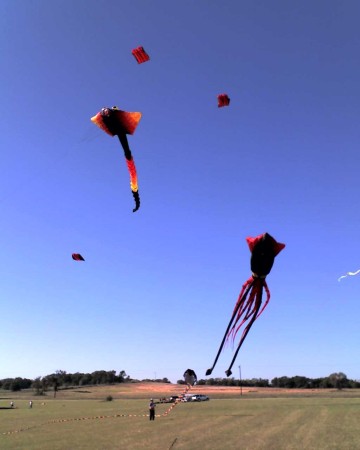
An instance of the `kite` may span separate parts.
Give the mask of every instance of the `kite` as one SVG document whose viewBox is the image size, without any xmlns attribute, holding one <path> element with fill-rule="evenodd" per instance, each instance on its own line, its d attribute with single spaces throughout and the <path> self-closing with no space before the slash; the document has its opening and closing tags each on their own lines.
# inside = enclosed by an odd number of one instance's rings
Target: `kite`
<svg viewBox="0 0 360 450">
<path fill-rule="evenodd" d="M 275 258 L 278 254 L 285 246 L 285 244 L 279 243 L 271 236 L 267 232 L 254 238 L 250 237 L 246 238 L 251 254 L 251 267 L 252 275 L 243 285 L 236 304 L 231 318 L 212 367 L 206 371 L 206 375 L 210 375 L 214 368 L 225 343 L 230 337 L 234 340 L 239 329 L 247 322 L 242 334 L 241 338 L 229 367 L 225 372 L 228 377 L 232 374 L 231 370 L 240 349 L 251 327 L 255 321 L 261 314 L 269 302 L 270 298 L 270 292 L 265 279 L 270 272 Z M 267 296 L 266 301 L 262 307 L 262 299 L 263 289 L 265 289 Z"/>
<path fill-rule="evenodd" d="M 184 375 L 185 383 L 192 386 L 197 382 L 197 376 L 194 370 L 190 369 L 187 369 L 184 373 Z"/>
<path fill-rule="evenodd" d="M 340 281 L 340 280 L 347 277 L 348 276 L 354 276 L 360 273 L 360 269 L 354 272 L 348 272 L 344 275 L 338 278 L 339 283 Z"/>
<path fill-rule="evenodd" d="M 85 260 L 82 256 L 81 254 L 73 253 L 72 255 L 72 259 L 76 261 L 85 261 Z"/>
<path fill-rule="evenodd" d="M 142 46 L 140 46 L 132 50 L 132 53 L 139 64 L 143 63 L 150 60 L 150 58 Z"/>
<path fill-rule="evenodd" d="M 91 118 L 91 121 L 104 131 L 111 136 L 117 135 L 123 148 L 130 177 L 130 186 L 135 202 L 135 207 L 132 212 L 134 212 L 138 210 L 140 206 L 140 199 L 138 189 L 138 185 L 136 169 L 126 135 L 128 134 L 132 135 L 135 131 L 142 115 L 140 112 L 128 112 L 120 110 L 115 106 L 111 108 L 105 107 L 101 109 L 101 111 Z"/>
<path fill-rule="evenodd" d="M 221 107 L 228 106 L 230 103 L 230 99 L 227 94 L 221 94 L 217 96 L 218 101 L 218 105 L 219 109 Z"/>
</svg>

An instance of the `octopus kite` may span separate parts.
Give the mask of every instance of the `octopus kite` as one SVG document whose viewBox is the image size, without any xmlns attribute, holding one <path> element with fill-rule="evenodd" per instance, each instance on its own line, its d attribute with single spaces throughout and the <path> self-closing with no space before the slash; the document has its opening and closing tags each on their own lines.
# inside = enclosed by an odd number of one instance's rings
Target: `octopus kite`
<svg viewBox="0 0 360 450">
<path fill-rule="evenodd" d="M 91 121 L 111 136 L 117 135 L 123 148 L 130 177 L 130 186 L 135 202 L 135 207 L 132 212 L 134 212 L 138 210 L 140 206 L 140 199 L 138 189 L 138 185 L 136 169 L 126 135 L 128 134 L 132 135 L 135 131 L 142 115 L 140 112 L 128 112 L 119 110 L 116 106 L 111 108 L 105 107 L 101 109 L 101 111 L 91 118 Z"/>
<path fill-rule="evenodd" d="M 265 279 L 270 272 L 275 258 L 285 246 L 285 244 L 279 243 L 271 236 L 267 232 L 254 238 L 248 237 L 246 240 L 251 252 L 251 267 L 252 275 L 243 285 L 236 304 L 231 318 L 220 346 L 212 367 L 206 371 L 206 375 L 210 375 L 216 364 L 225 342 L 230 338 L 235 339 L 237 333 L 242 326 L 246 324 L 241 336 L 240 341 L 234 355 L 229 367 L 225 372 L 228 377 L 232 374 L 231 369 L 236 359 L 238 353 L 250 329 L 255 321 L 265 309 L 270 299 L 270 292 Z M 265 303 L 262 305 L 263 288 L 267 296 Z"/>
</svg>

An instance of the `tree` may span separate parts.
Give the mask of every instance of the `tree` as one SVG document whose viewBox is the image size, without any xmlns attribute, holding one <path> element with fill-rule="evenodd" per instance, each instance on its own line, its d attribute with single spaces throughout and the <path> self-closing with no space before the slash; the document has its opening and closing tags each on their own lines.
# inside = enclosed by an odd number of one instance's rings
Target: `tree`
<svg viewBox="0 0 360 450">
<path fill-rule="evenodd" d="M 344 388 L 349 387 L 349 381 L 344 373 L 340 372 L 338 373 L 334 373 L 328 376 L 331 386 L 339 390 L 343 389 Z"/>
<path fill-rule="evenodd" d="M 119 373 L 118 377 L 118 381 L 121 383 L 125 381 L 125 379 L 127 376 L 126 372 L 124 371 L 126 370 L 121 370 Z"/>
<path fill-rule="evenodd" d="M 38 395 L 44 395 L 43 383 L 42 383 L 40 375 L 39 377 L 35 378 L 32 384 L 32 388 L 35 389 L 35 394 Z"/>
</svg>

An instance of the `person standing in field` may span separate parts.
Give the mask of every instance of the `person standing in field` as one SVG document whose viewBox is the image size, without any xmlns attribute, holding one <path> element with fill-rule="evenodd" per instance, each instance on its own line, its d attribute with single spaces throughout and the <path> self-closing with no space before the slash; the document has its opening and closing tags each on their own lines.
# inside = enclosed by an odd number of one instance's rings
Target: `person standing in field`
<svg viewBox="0 0 360 450">
<path fill-rule="evenodd" d="M 150 399 L 149 408 L 149 412 L 150 420 L 155 420 L 155 406 L 156 406 L 153 400 L 154 399 Z"/>
<path fill-rule="evenodd" d="M 29 403 L 29 408 L 31 409 L 33 405 L 33 403 L 31 399 Z"/>
</svg>

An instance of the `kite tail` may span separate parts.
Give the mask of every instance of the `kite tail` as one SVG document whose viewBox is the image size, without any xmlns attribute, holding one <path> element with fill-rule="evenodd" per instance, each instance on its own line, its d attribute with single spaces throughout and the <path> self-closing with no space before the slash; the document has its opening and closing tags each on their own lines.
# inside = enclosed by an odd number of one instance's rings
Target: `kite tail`
<svg viewBox="0 0 360 450">
<path fill-rule="evenodd" d="M 244 341 L 254 322 L 264 309 L 269 300 L 268 298 L 264 307 L 260 310 L 262 302 L 262 295 L 264 283 L 265 279 L 256 278 L 256 286 L 254 286 L 253 291 L 255 291 L 254 300 L 254 306 L 251 311 L 248 311 L 248 317 L 250 320 L 246 326 L 243 332 L 239 343 L 235 353 L 229 367 L 225 372 L 227 376 L 230 376 L 232 373 L 231 369 L 237 357 L 239 351 Z M 236 334 L 241 325 L 239 325 L 234 333 Z M 265 289 L 268 294 L 267 285 Z"/>
<path fill-rule="evenodd" d="M 237 311 L 236 317 L 234 317 L 234 322 L 232 326 L 229 330 L 226 337 L 227 342 L 231 337 L 233 343 L 235 338 L 237 331 L 235 332 L 236 327 L 242 317 L 245 316 L 238 327 L 239 328 L 246 321 L 256 293 L 256 287 L 254 278 L 250 277 L 243 285 L 236 304 L 234 310 L 233 315 Z M 250 290 L 247 290 L 246 295 L 244 295 L 247 288 L 252 282 L 252 286 Z"/>
<path fill-rule="evenodd" d="M 263 286 L 265 290 L 266 294 L 266 300 L 262 308 L 257 315 L 256 318 L 258 318 L 262 313 L 268 304 L 270 300 L 271 294 L 270 296 L 270 291 L 266 282 L 264 278 L 263 281 Z"/>
<path fill-rule="evenodd" d="M 140 206 L 140 199 L 138 189 L 138 185 L 136 169 L 134 161 L 130 153 L 130 159 L 126 159 L 126 162 L 130 176 L 130 185 L 131 189 L 135 202 L 135 207 L 132 212 L 134 212 L 138 210 Z"/>
<path fill-rule="evenodd" d="M 270 298 L 270 294 L 268 288 L 264 279 L 251 277 L 245 284 L 245 285 L 252 281 L 254 282 L 252 289 L 250 290 L 248 299 L 240 297 L 236 306 L 240 305 L 236 319 L 230 330 L 228 334 L 227 339 L 231 338 L 233 343 L 237 334 L 239 330 L 246 321 L 250 319 L 249 323 L 245 329 L 243 335 L 251 324 L 256 320 L 263 311 L 267 305 Z M 267 293 L 267 299 L 262 309 L 260 310 L 262 302 L 262 292 L 263 286 Z M 245 336 L 242 336 L 240 341 L 242 345 Z"/>
<path fill-rule="evenodd" d="M 237 314 L 239 309 L 247 297 L 248 294 L 252 288 L 255 281 L 253 277 L 250 277 L 244 284 L 241 291 L 236 305 L 234 309 L 233 313 L 226 330 L 219 348 L 213 364 L 211 368 L 207 369 L 206 374 L 207 376 L 211 374 L 217 362 L 226 340 L 230 329 Z"/>
<path fill-rule="evenodd" d="M 125 157 L 126 158 L 126 162 L 130 176 L 130 185 L 133 195 L 135 202 L 135 207 L 132 212 L 134 212 L 138 210 L 140 206 L 140 199 L 138 189 L 138 185 L 136 168 L 128 142 L 126 134 L 119 134 L 118 137 L 123 148 Z"/>
<path fill-rule="evenodd" d="M 348 276 L 354 276 L 360 273 L 360 270 L 358 270 L 354 272 L 347 272 L 346 275 L 340 276 L 338 279 L 339 282 L 342 279 L 347 277 Z"/>
</svg>

